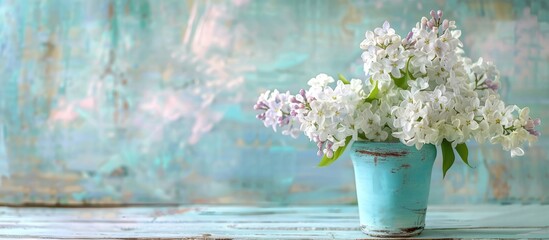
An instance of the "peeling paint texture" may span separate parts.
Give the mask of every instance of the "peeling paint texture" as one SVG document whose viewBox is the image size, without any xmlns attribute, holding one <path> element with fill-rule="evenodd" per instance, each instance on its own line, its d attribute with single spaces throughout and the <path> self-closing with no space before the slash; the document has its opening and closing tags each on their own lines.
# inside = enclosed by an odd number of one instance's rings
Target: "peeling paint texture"
<svg viewBox="0 0 549 240">
<path fill-rule="evenodd" d="M 524 1 L 413 1 L 409 0 L 375 1 L 255 1 L 248 0 L 216 1 L 137 0 L 133 1 L 103 0 L 90 1 L 68 0 L 0 0 L 0 204 L 116 204 L 171 203 L 204 204 L 342 204 L 356 202 L 352 165 L 348 153 L 329 168 L 316 168 L 315 148 L 306 138 L 290 139 L 266 129 L 256 120 L 252 105 L 260 92 L 276 88 L 297 91 L 319 72 L 330 74 L 346 73 L 350 78 L 363 76 L 359 45 L 366 30 L 379 26 L 387 19 L 401 35 L 431 9 L 441 9 L 462 28 L 465 50 L 474 58 L 482 56 L 498 65 L 503 76 L 501 92 L 507 102 L 531 106 L 531 114 L 549 120 L 549 2 L 540 0 Z M 540 203 L 549 203 L 548 124 L 542 122 L 540 142 L 526 149 L 526 156 L 514 159 L 496 146 L 470 144 L 470 161 L 473 169 L 458 162 L 443 181 L 440 158 L 435 162 L 429 203 Z"/>
</svg>

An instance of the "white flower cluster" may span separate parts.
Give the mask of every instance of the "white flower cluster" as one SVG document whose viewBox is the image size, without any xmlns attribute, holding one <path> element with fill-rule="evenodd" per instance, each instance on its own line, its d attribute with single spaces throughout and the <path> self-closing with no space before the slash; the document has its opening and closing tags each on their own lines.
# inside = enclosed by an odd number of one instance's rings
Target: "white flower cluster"
<svg viewBox="0 0 549 240">
<path fill-rule="evenodd" d="M 526 123 L 530 120 L 528 108 L 520 109 L 516 106 L 506 106 L 497 93 L 499 74 L 494 65 L 481 59 L 474 64 L 469 59 L 462 56 L 461 43 L 458 38 L 461 34 L 460 30 L 455 30 L 455 23 L 442 19 L 442 11 L 437 13 L 432 12 L 432 19 L 423 18 L 416 26 L 400 46 L 406 53 L 401 54 L 403 58 L 408 58 L 410 62 L 404 72 L 409 75 L 408 88 L 398 90 L 401 94 L 402 100 L 398 106 L 393 106 L 394 126 L 393 135 L 408 145 L 415 145 L 419 149 L 424 144 L 431 144 L 440 145 L 444 139 L 452 143 L 453 147 L 472 138 L 479 142 L 489 140 L 493 143 L 500 143 L 505 150 L 511 150 L 511 156 L 523 155 L 524 151 L 520 147 L 525 141 L 534 142 L 539 133 L 532 129 L 529 133 L 526 129 Z M 513 113 L 521 111 L 518 117 Z M 538 119 L 535 123 L 540 124 Z"/>
<path fill-rule="evenodd" d="M 362 80 L 354 79 L 348 84 L 338 81 L 335 89 L 327 85 L 335 80 L 325 74 L 319 74 L 318 76 L 309 80 L 310 89 L 306 91 L 303 90 L 291 100 L 293 110 L 291 114 L 301 123 L 300 130 L 304 132 L 310 139 L 316 142 L 319 149 L 318 155 L 324 154 L 329 157 L 333 156 L 334 151 L 345 145 L 346 139 L 349 135 L 356 139 L 358 134 L 357 121 L 360 115 L 357 109 L 363 99 L 364 92 L 363 92 Z"/>
<path fill-rule="evenodd" d="M 462 44 L 459 39 L 461 32 L 456 29 L 455 22 L 442 19 L 442 12 L 431 11 L 431 19 L 423 18 L 403 40 L 386 21 L 381 28 L 366 32 L 364 41 L 360 45 L 367 81 L 355 79 L 348 81 L 343 78 L 337 82 L 335 88 L 328 86 L 335 80 L 323 73 L 309 80 L 310 90 L 301 90 L 295 97 L 287 93 L 267 92 L 260 96 L 255 109 L 265 111 L 257 116 L 268 126 L 285 128 L 285 133 L 294 136 L 300 131 L 317 143 L 319 154 L 331 158 L 337 149 L 348 144 L 349 140 L 390 141 L 397 138 L 405 144 L 420 149 L 425 143 L 438 145 L 448 142 L 454 147 L 471 139 L 481 142 L 499 143 L 514 156 L 524 155 L 522 145 L 526 142 L 533 143 L 540 133 L 534 128 L 540 124 L 540 119 L 532 119 L 529 115 L 529 109 L 505 104 L 496 92 L 499 87 L 499 73 L 494 65 L 481 59 L 475 62 L 463 55 Z"/>
<path fill-rule="evenodd" d="M 274 131 L 277 131 L 277 127 L 283 128 L 282 134 L 286 135 L 290 135 L 294 138 L 298 136 L 299 132 L 294 126 L 296 120 L 289 115 L 291 111 L 289 101 L 292 96 L 291 96 L 289 92 L 281 93 L 277 90 L 272 91 L 274 92 L 267 91 L 259 96 L 257 103 L 254 105 L 254 109 L 257 110 L 263 111 L 262 113 L 257 115 L 257 118 L 263 121 L 265 127 L 272 127 Z"/>
</svg>

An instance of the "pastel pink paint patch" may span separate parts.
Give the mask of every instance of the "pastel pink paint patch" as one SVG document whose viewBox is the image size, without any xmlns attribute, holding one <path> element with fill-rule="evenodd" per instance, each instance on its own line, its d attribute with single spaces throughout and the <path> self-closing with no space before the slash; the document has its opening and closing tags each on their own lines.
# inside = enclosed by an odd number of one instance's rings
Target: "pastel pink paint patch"
<svg viewBox="0 0 549 240">
<path fill-rule="evenodd" d="M 95 108 L 96 106 L 95 100 L 93 98 L 89 97 L 83 99 L 78 102 L 78 106 L 83 109 L 91 110 Z"/>
<path fill-rule="evenodd" d="M 50 113 L 49 121 L 52 122 L 60 122 L 66 124 L 71 122 L 75 120 L 78 116 L 76 112 L 75 112 L 72 104 L 66 104 L 63 100 L 60 105 L 61 105 L 60 108 L 52 110 Z"/>
</svg>

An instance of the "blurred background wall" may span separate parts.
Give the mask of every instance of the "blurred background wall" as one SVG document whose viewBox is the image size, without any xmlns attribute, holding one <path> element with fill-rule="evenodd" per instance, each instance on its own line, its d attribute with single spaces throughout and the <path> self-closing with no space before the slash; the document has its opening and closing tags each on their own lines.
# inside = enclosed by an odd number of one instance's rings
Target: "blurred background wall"
<svg viewBox="0 0 549 240">
<path fill-rule="evenodd" d="M 542 117 L 542 136 L 536 145 L 528 148 L 526 156 L 513 159 L 498 147 L 470 145 L 472 169 L 458 162 L 443 181 L 439 158 L 433 172 L 430 203 L 549 203 L 549 126 L 549 1 L 402 1 L 261 1 L 239 0 L 226 1 L 116 0 L 0 0 L 0 204 L 119 204 L 123 203 L 242 204 L 330 204 L 355 202 L 353 170 L 348 154 L 328 168 L 316 168 L 317 160 L 315 146 L 304 137 L 294 140 L 264 128 L 252 108 L 258 94 L 271 88 L 286 89 L 295 92 L 306 85 L 306 81 L 320 72 L 358 77 L 363 76 L 359 45 L 366 30 L 373 29 L 388 19 L 399 34 L 405 35 L 419 19 L 433 9 L 443 9 L 446 17 L 458 21 L 467 54 L 475 59 L 481 56 L 497 64 L 503 76 L 502 96 L 510 103 L 531 106 L 532 115 Z"/>
</svg>

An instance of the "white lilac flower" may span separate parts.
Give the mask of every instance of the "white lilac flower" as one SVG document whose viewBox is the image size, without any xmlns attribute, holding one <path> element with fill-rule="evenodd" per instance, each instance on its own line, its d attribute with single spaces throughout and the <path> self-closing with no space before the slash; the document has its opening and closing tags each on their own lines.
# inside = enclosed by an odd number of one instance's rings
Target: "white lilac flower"
<svg viewBox="0 0 549 240">
<path fill-rule="evenodd" d="M 395 34 L 395 30 L 391 28 L 390 27 L 390 23 L 387 21 L 386 20 L 383 24 L 382 28 L 376 28 L 374 31 L 375 34 L 381 37 L 394 35 Z"/>
<path fill-rule="evenodd" d="M 320 74 L 315 77 L 316 78 L 312 78 L 306 83 L 312 87 L 318 87 L 323 88 L 327 86 L 330 83 L 334 82 L 334 79 L 331 77 L 325 74 Z"/>
<path fill-rule="evenodd" d="M 427 69 L 427 77 L 428 75 L 430 80 L 434 80 L 437 84 L 438 85 L 444 85 L 447 81 L 448 75 L 449 77 L 449 72 L 442 66 L 440 65 L 440 61 L 434 60 L 432 66 L 428 68 Z"/>
<path fill-rule="evenodd" d="M 381 119 L 379 115 L 375 114 L 370 110 L 372 109 L 367 108 L 361 113 L 365 118 L 362 125 L 361 124 L 360 128 L 365 134 L 369 134 L 369 133 L 378 129 L 381 128 Z"/>
<path fill-rule="evenodd" d="M 439 109 L 444 107 L 448 101 L 448 97 L 445 96 L 446 92 L 446 89 L 444 85 L 440 85 L 435 88 L 435 90 L 431 93 L 430 98 L 431 101 L 430 104 L 433 109 Z"/>
<path fill-rule="evenodd" d="M 408 84 L 411 88 L 411 92 L 418 92 L 422 90 L 426 89 L 429 87 L 429 83 L 428 77 L 421 77 L 414 80 L 410 80 L 407 82 Z"/>
<path fill-rule="evenodd" d="M 427 68 L 432 66 L 433 64 L 431 60 L 434 56 L 434 54 L 427 53 L 422 51 L 414 51 L 409 66 L 411 66 L 409 69 L 411 72 L 413 76 L 423 76 L 427 77 Z"/>
<path fill-rule="evenodd" d="M 380 118 L 379 124 L 382 126 L 388 125 L 387 126 L 392 129 L 393 127 L 394 129 L 393 120 L 393 116 L 391 110 L 391 106 L 386 102 L 382 102 L 377 113 Z"/>
<path fill-rule="evenodd" d="M 374 129 L 373 130 L 366 134 L 366 137 L 372 141 L 385 141 L 388 137 L 389 136 L 388 132 L 383 129 L 379 127 Z"/>
<path fill-rule="evenodd" d="M 475 114 L 472 112 L 467 113 L 469 114 L 460 114 L 460 116 L 458 118 L 463 125 L 462 130 L 463 131 L 465 136 L 468 137 L 470 134 L 471 133 L 479 128 L 479 124 L 475 120 Z"/>
<path fill-rule="evenodd" d="M 490 126 L 486 120 L 484 120 L 479 123 L 479 127 L 476 132 L 475 130 L 474 137 L 475 141 L 476 141 L 480 143 L 484 143 L 490 137 L 490 133 L 489 128 Z"/>
<path fill-rule="evenodd" d="M 383 85 L 389 86 L 388 82 L 389 83 L 393 81 L 392 80 L 389 74 L 391 73 L 392 69 L 392 67 L 388 59 L 384 59 L 381 61 L 377 62 L 373 62 L 372 64 L 369 72 L 371 73 L 373 79 L 380 81 Z"/>
</svg>

